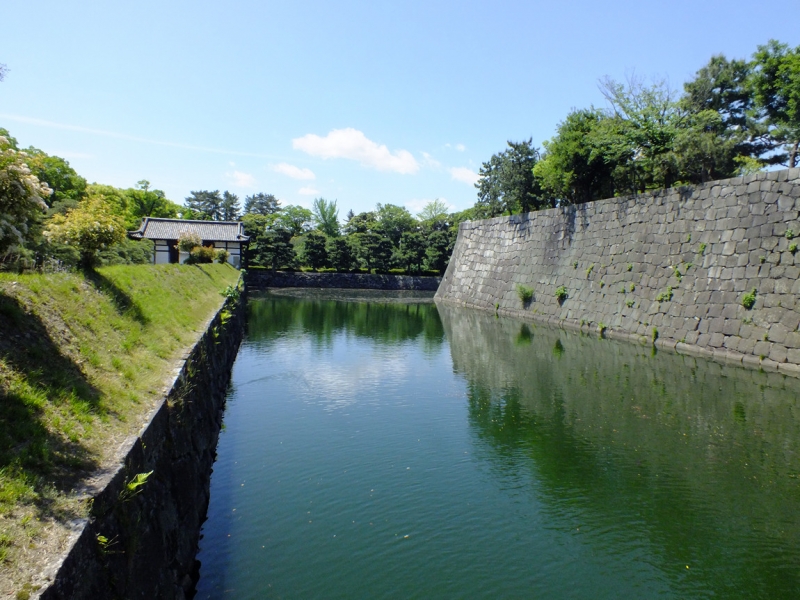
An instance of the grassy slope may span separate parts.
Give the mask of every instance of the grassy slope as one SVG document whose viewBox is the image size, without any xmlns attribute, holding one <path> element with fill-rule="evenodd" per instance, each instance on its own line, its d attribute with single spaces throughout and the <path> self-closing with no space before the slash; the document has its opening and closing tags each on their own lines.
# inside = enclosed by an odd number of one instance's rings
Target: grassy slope
<svg viewBox="0 0 800 600">
<path fill-rule="evenodd" d="M 70 494 L 92 470 L 109 461 L 123 439 L 139 430 L 144 417 L 160 397 L 177 358 L 196 339 L 203 325 L 222 304 L 221 290 L 237 281 L 239 272 L 227 265 L 180 266 L 176 265 L 105 267 L 92 274 L 0 275 L 0 579 L 20 581 L 26 563 L 39 560 L 59 536 L 60 524 L 85 514 L 86 504 Z"/>
</svg>

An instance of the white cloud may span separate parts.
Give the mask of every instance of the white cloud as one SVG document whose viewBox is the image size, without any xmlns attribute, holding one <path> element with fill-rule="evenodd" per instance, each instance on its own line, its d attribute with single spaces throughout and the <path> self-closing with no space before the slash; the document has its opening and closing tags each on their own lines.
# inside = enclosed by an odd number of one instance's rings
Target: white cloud
<svg viewBox="0 0 800 600">
<path fill-rule="evenodd" d="M 299 194 L 304 195 L 315 195 L 320 194 L 319 190 L 316 189 L 312 187 L 302 187 L 298 192 Z"/>
<path fill-rule="evenodd" d="M 256 181 L 254 176 L 250 174 L 238 171 L 226 172 L 226 176 L 229 182 L 236 187 L 245 188 L 255 188 Z"/>
<path fill-rule="evenodd" d="M 435 159 L 427 152 L 422 152 L 424 160 L 424 165 L 432 168 L 437 169 L 441 167 L 441 163 Z"/>
<path fill-rule="evenodd" d="M 333 129 L 327 136 L 321 137 L 314 134 L 309 134 L 293 140 L 293 148 L 324 159 L 335 158 L 344 158 L 358 161 L 363 166 L 372 168 L 382 171 L 392 171 L 403 174 L 412 174 L 418 171 L 419 165 L 411 153 L 405 150 L 398 150 L 391 152 L 386 145 L 380 145 L 368 139 L 362 132 L 352 128 Z"/>
<path fill-rule="evenodd" d="M 308 168 L 302 168 L 286 163 L 281 163 L 272 166 L 272 170 L 294 179 L 303 180 L 314 180 L 316 177 L 314 173 Z"/>
<path fill-rule="evenodd" d="M 413 214 L 417 214 L 422 211 L 427 204 L 433 200 L 431 199 L 412 199 L 405 202 L 404 206 Z M 455 211 L 456 207 L 444 198 L 439 197 L 438 200 L 439 200 L 447 205 L 449 211 Z"/>
<path fill-rule="evenodd" d="M 476 183 L 480 177 L 477 173 L 468 168 L 462 167 L 454 167 L 449 169 L 449 171 L 453 179 L 472 185 Z"/>
</svg>

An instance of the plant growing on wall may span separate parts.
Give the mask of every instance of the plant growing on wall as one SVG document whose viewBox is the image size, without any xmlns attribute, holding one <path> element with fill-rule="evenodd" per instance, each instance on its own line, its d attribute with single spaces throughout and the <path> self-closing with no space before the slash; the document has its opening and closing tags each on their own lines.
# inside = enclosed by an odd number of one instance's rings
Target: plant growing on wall
<svg viewBox="0 0 800 600">
<path fill-rule="evenodd" d="M 743 294 L 741 302 L 743 307 L 748 310 L 752 309 L 756 301 L 757 289 L 753 288 L 750 292 Z"/>
<path fill-rule="evenodd" d="M 523 306 L 527 306 L 532 300 L 534 292 L 534 288 L 521 284 L 517 284 L 516 287 L 517 294 Z"/>
<path fill-rule="evenodd" d="M 555 290 L 555 296 L 559 304 L 563 304 L 563 303 L 568 297 L 568 293 L 566 288 L 562 285 Z"/>
<path fill-rule="evenodd" d="M 668 286 L 665 291 L 658 294 L 656 299 L 659 303 L 664 302 L 671 301 L 673 297 L 673 288 L 670 286 Z"/>
</svg>

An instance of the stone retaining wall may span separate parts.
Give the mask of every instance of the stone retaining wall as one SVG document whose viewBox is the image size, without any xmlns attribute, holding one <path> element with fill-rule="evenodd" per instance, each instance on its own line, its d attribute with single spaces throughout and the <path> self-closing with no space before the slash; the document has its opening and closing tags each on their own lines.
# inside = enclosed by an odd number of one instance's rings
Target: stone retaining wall
<svg viewBox="0 0 800 600">
<path fill-rule="evenodd" d="M 388 274 L 341 273 L 289 272 L 254 269 L 247 272 L 247 286 L 254 289 L 299 287 L 361 289 L 437 291 L 442 277 L 393 275 Z"/>
<path fill-rule="evenodd" d="M 800 375 L 800 254 L 795 247 L 800 244 L 800 169 L 789 169 L 732 179 L 520 215 L 462 223 L 449 266 L 436 296 L 440 300 L 591 331 L 602 331 L 609 336 L 633 339 L 684 352 Z M 535 288 L 532 300 L 524 305 L 518 296 L 517 285 Z M 743 307 L 743 295 L 756 289 L 755 302 L 751 309 Z M 555 291 L 562 286 L 567 296 L 559 300 Z"/>
<path fill-rule="evenodd" d="M 206 331 L 184 359 L 166 395 L 139 434 L 130 439 L 122 464 L 112 472 L 101 474 L 95 482 L 90 519 L 78 524 L 68 552 L 51 578 L 53 583 L 41 591 L 42 599 L 153 598 L 178 600 L 192 597 L 198 574 L 196 559 L 200 528 L 206 517 L 211 470 L 214 460 L 231 369 L 244 333 L 245 305 L 243 296 L 238 302 L 228 301 L 209 323 Z M 137 475 L 151 473 L 141 487 L 130 486 Z"/>
</svg>

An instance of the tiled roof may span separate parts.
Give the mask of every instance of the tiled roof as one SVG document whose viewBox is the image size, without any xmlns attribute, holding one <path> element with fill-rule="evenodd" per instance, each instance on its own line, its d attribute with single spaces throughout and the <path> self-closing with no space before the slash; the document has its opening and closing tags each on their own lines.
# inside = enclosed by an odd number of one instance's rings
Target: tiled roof
<svg viewBox="0 0 800 600">
<path fill-rule="evenodd" d="M 181 233 L 190 232 L 198 234 L 203 241 L 247 242 L 250 238 L 244 235 L 243 223 L 235 221 L 208 221 L 154 218 L 147 218 L 143 220 L 140 229 L 128 233 L 132 239 L 158 239 L 177 240 Z"/>
</svg>

